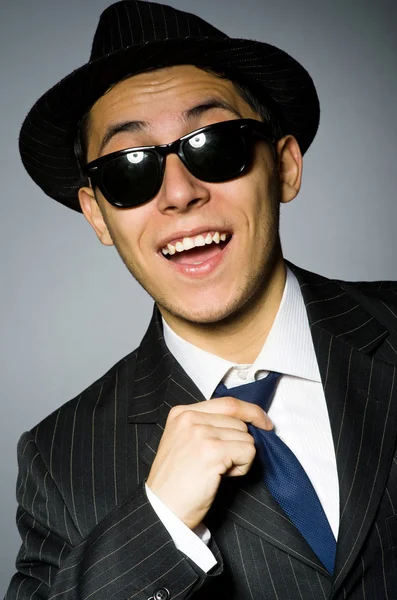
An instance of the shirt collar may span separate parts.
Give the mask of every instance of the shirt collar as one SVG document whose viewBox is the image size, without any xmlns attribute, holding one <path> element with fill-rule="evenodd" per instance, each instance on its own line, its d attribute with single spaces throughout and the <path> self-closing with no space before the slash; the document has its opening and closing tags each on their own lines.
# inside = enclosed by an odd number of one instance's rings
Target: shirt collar
<svg viewBox="0 0 397 600">
<path fill-rule="evenodd" d="M 286 282 L 281 302 L 271 329 L 263 346 L 252 366 L 252 371 L 273 371 L 319 382 L 321 381 L 319 370 L 310 331 L 308 319 L 298 281 L 290 269 L 286 267 L 287 273 Z M 203 394 L 205 398 L 210 398 L 218 384 L 232 368 L 241 366 L 201 349 L 188 342 L 175 333 L 163 319 L 164 335 L 165 342 L 171 352 Z"/>
</svg>

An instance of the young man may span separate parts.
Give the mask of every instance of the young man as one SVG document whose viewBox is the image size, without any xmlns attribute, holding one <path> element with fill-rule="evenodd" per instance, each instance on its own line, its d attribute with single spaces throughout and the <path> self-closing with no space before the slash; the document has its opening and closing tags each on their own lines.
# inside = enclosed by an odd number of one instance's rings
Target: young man
<svg viewBox="0 0 397 600">
<path fill-rule="evenodd" d="M 127 268 L 155 300 L 153 319 L 140 347 L 82 393 L 23 436 L 19 446 L 18 522 L 23 542 L 6 599 L 127 599 L 216 598 L 233 599 L 392 598 L 397 588 L 397 490 L 396 283 L 356 284 L 332 281 L 285 263 L 282 255 L 278 229 L 280 203 L 292 201 L 300 189 L 303 154 L 316 135 L 319 113 L 316 91 L 307 72 L 287 54 L 264 43 L 231 39 L 197 17 L 158 4 L 128 0 L 109 7 L 101 17 L 90 61 L 40 98 L 23 125 L 20 142 L 23 162 L 33 178 L 49 196 L 83 213 L 104 245 L 115 245 Z"/>
</svg>

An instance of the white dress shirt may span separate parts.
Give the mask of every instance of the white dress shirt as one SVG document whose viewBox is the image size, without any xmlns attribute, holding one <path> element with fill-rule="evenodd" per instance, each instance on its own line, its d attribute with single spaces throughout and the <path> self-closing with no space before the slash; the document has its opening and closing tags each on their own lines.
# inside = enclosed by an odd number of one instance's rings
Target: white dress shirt
<svg viewBox="0 0 397 600">
<path fill-rule="evenodd" d="M 262 349 L 252 365 L 238 365 L 203 350 L 182 339 L 163 321 L 165 342 L 169 349 L 206 398 L 210 400 L 220 380 L 229 388 L 263 378 L 271 371 L 283 373 L 268 413 L 274 424 L 276 433 L 292 450 L 304 468 L 319 498 L 336 539 L 339 526 L 339 488 L 335 454 L 325 398 L 310 331 L 307 315 L 298 282 L 291 270 L 287 268 L 286 284 L 278 312 Z M 148 499 L 169 532 L 176 546 L 188 556 L 206 573 L 217 563 L 207 544 L 211 536 L 206 527 L 201 526 L 194 532 L 187 527 L 147 488 Z"/>
</svg>

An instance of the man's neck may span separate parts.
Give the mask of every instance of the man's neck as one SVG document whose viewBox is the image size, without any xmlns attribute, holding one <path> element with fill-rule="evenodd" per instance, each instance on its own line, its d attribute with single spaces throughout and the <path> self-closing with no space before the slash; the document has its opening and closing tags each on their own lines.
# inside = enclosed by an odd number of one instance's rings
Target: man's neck
<svg viewBox="0 0 397 600">
<path fill-rule="evenodd" d="M 194 323 L 183 321 L 176 317 L 162 311 L 163 317 L 169 326 L 182 338 L 200 348 L 227 360 L 240 364 L 249 364 L 253 363 L 264 344 L 272 326 L 280 305 L 284 290 L 286 278 L 286 268 L 283 259 L 275 268 L 264 290 L 231 317 L 215 323 Z"/>
</svg>

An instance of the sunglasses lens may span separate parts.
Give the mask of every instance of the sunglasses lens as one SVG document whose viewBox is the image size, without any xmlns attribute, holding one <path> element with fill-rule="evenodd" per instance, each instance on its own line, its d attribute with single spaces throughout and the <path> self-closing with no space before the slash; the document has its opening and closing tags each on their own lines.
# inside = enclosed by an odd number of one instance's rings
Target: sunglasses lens
<svg viewBox="0 0 397 600">
<path fill-rule="evenodd" d="M 108 201 L 117 206 L 122 207 L 132 207 L 137 206 L 146 202 L 153 198 L 157 193 L 161 185 L 160 176 L 160 166 L 159 161 L 154 152 L 148 151 L 136 151 L 116 157 L 104 165 L 101 170 L 101 177 L 100 188 L 102 193 Z"/>
<path fill-rule="evenodd" d="M 244 137 L 240 129 L 233 131 L 220 128 L 217 131 L 215 128 L 197 134 L 183 142 L 183 151 L 187 165 L 192 174 L 199 179 L 209 182 L 220 182 L 228 180 L 238 176 L 245 169 L 247 162 L 247 151 Z"/>
</svg>

